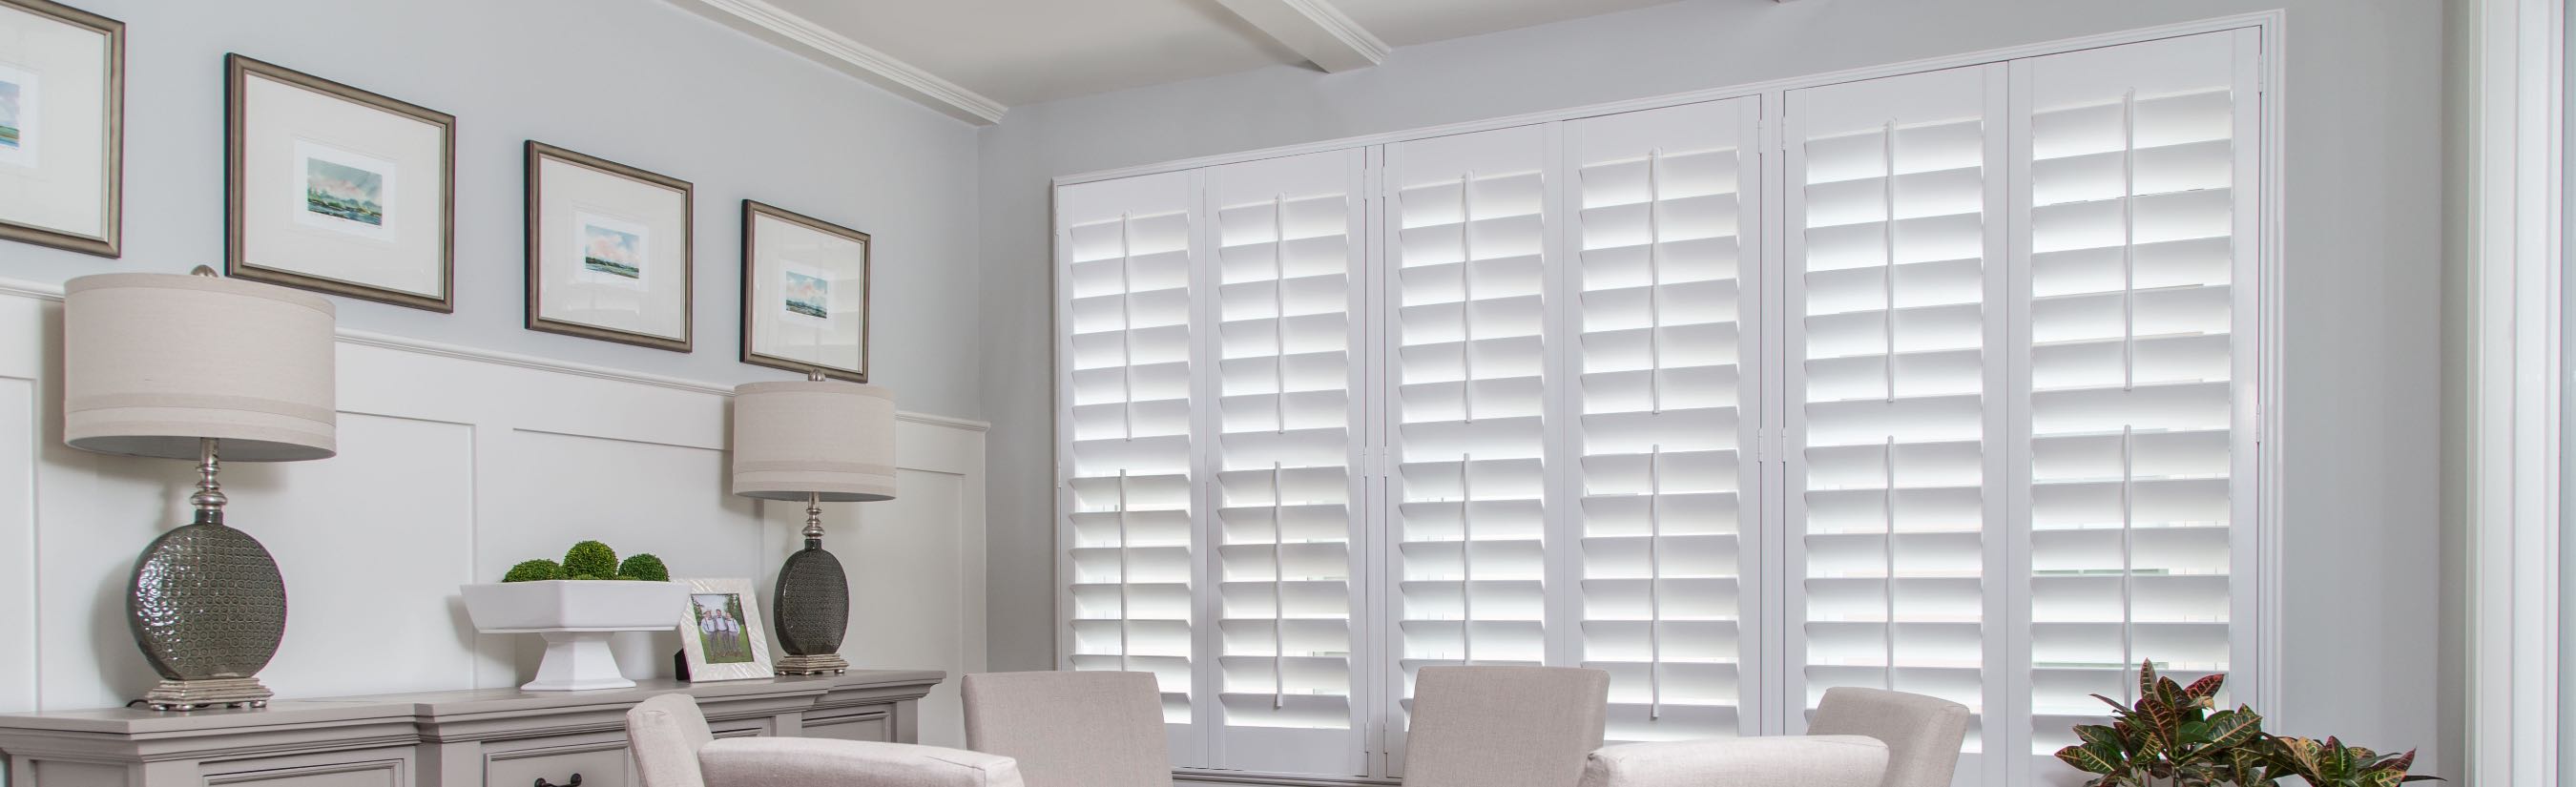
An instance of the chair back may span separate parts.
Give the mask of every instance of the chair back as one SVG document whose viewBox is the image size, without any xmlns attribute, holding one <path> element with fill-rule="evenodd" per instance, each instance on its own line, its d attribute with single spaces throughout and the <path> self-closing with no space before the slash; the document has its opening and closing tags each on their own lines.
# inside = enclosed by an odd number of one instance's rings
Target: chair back
<svg viewBox="0 0 2576 787">
<path fill-rule="evenodd" d="M 1811 735 L 1859 735 L 1877 739 L 1888 747 L 1887 768 L 1881 787 L 1947 787 L 1951 785 L 1971 712 L 1961 704 L 1920 694 L 1855 687 L 1835 687 L 1825 693 L 1807 731 Z"/>
<path fill-rule="evenodd" d="M 1012 758 L 954 749 L 909 744 L 829 739 L 758 737 L 720 740 L 705 746 L 699 754 L 708 783 L 738 787 L 1025 787 Z"/>
<path fill-rule="evenodd" d="M 700 709 L 690 695 L 673 693 L 651 697 L 632 708 L 626 714 L 626 733 L 630 751 L 638 767 L 638 787 L 706 787 L 699 763 L 699 751 L 714 739 Z"/>
<path fill-rule="evenodd" d="M 971 750 L 1013 758 L 1027 787 L 1171 787 L 1171 764 L 1160 689 L 1154 674 L 1140 672 L 1058 671 L 969 674 L 963 677 L 961 688 L 967 746 Z"/>
<path fill-rule="evenodd" d="M 1453 666 L 1418 669 L 1406 743 L 1404 787 L 1570 787 L 1581 777 L 1588 754 L 1603 744 L 1609 677 L 1603 670 L 1553 667 Z"/>
</svg>

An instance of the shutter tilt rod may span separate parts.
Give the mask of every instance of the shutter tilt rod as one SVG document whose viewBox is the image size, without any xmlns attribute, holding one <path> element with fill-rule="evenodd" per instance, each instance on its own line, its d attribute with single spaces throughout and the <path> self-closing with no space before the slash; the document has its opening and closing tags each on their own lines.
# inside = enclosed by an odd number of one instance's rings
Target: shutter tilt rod
<svg viewBox="0 0 2576 787">
<path fill-rule="evenodd" d="M 1895 589 L 1898 573 L 1894 559 L 1897 524 L 1893 503 L 1894 494 L 1897 486 L 1894 457 L 1895 439 L 1892 435 L 1886 438 L 1883 453 L 1883 484 L 1882 506 L 1886 531 L 1881 542 L 1885 574 L 1882 585 L 1882 593 L 1885 612 L 1883 627 L 1884 662 L 1883 667 L 1884 688 L 1894 691 L 1894 670 L 1896 666 L 1896 632 L 1898 617 L 1895 605 Z"/>
<path fill-rule="evenodd" d="M 1459 262 L 1459 271 L 1461 282 L 1461 340 L 1462 379 L 1461 400 L 1464 422 L 1471 425 L 1475 418 L 1474 396 L 1473 345 L 1475 340 L 1472 253 L 1472 172 L 1460 175 L 1460 226 L 1461 258 Z"/>
<path fill-rule="evenodd" d="M 1648 327 L 1649 359 L 1648 377 L 1651 414 L 1661 414 L 1660 379 L 1661 363 L 1660 352 L 1661 324 L 1660 313 L 1660 238 L 1659 209 L 1660 199 L 1659 174 L 1660 148 L 1649 150 L 1647 181 L 1648 192 L 1647 215 L 1649 236 L 1647 242 L 1649 285 L 1647 290 L 1649 323 Z"/>
<path fill-rule="evenodd" d="M 1462 451 L 1460 462 L 1460 485 L 1461 499 L 1459 508 L 1461 535 L 1460 549 L 1461 577 L 1460 581 L 1462 618 L 1461 623 L 1462 665 L 1473 665 L 1473 660 L 1472 555 L 1473 532 L 1471 522 L 1472 487 L 1471 482 L 1471 455 Z"/>
<path fill-rule="evenodd" d="M 2134 474 L 2133 426 L 2123 425 L 2121 437 L 2121 482 L 2120 486 L 2121 524 L 2121 617 L 2122 670 L 2125 677 L 2134 663 L 2134 584 L 2133 580 L 2134 512 L 2132 481 Z M 2134 687 L 2134 680 L 2122 680 L 2124 687 Z M 2134 688 L 2124 688 L 2125 692 L 2134 694 Z"/>
<path fill-rule="evenodd" d="M 1884 355 L 1882 366 L 1885 401 L 1892 404 L 1897 398 L 1894 384 L 1897 355 L 1894 343 L 1894 323 L 1897 318 L 1894 279 L 1896 275 L 1896 230 L 1897 216 L 1894 183 L 1897 174 L 1895 166 L 1897 123 L 1892 118 L 1884 123 L 1882 138 L 1883 166 L 1882 193 L 1884 214 L 1882 218 L 1883 266 L 1882 286 L 1883 304 L 1882 334 Z"/>
<path fill-rule="evenodd" d="M 1122 671 L 1127 671 L 1130 665 L 1129 622 L 1130 613 L 1128 593 L 1129 575 L 1129 552 L 1127 483 L 1128 469 L 1120 468 L 1117 479 L 1118 565 L 1119 601 L 1120 663 Z"/>
<path fill-rule="evenodd" d="M 1120 293 L 1121 333 L 1122 421 L 1124 432 L 1123 440 L 1133 440 L 1133 392 L 1132 373 L 1133 361 L 1132 338 L 1132 251 L 1128 213 L 1122 213 L 1120 217 Z"/>
<path fill-rule="evenodd" d="M 1288 657 L 1284 634 L 1284 584 L 1287 580 L 1284 574 L 1284 521 L 1282 517 L 1282 501 L 1281 464 L 1273 460 L 1270 479 L 1272 497 L 1271 512 L 1274 538 L 1272 554 L 1273 560 L 1274 666 L 1274 710 L 1284 708 L 1284 661 Z"/>
<path fill-rule="evenodd" d="M 1274 434 L 1284 434 L 1285 428 L 1284 398 L 1288 388 L 1284 370 L 1286 318 L 1284 304 L 1286 238 L 1284 222 L 1284 195 L 1274 195 L 1273 211 L 1274 227 L 1274 279 L 1273 283 L 1274 305 Z"/>
<path fill-rule="evenodd" d="M 2122 345 L 2123 391 L 2134 391 L 2135 377 L 2135 206 L 2136 190 L 2135 139 L 2136 135 L 2135 116 L 2136 90 L 2132 88 L 2124 93 L 2122 107 L 2123 157 L 2122 222 L 2123 236 L 2121 249 L 2123 278 L 2122 305 L 2123 334 Z"/>
<path fill-rule="evenodd" d="M 1649 656 L 1650 720 L 1659 720 L 1661 703 L 1660 682 L 1661 653 L 1660 644 L 1660 520 L 1659 516 L 1660 484 L 1659 465 L 1660 443 L 1651 446 L 1647 471 L 1649 488 L 1647 501 L 1649 577 L 1647 583 L 1649 607 L 1648 627 L 1650 651 Z"/>
</svg>

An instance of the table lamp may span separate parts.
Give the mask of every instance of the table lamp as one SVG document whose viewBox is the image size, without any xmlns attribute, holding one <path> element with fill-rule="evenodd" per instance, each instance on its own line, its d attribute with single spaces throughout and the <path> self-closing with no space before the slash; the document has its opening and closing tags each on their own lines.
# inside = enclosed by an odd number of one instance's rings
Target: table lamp
<svg viewBox="0 0 2576 787">
<path fill-rule="evenodd" d="M 334 306 L 323 297 L 275 286 L 221 277 L 201 265 L 194 275 L 134 273 L 85 276 L 67 282 L 64 310 L 64 440 L 71 447 L 108 454 L 198 460 L 199 481 L 192 497 L 194 521 L 154 538 L 135 564 L 127 595 L 131 634 L 162 680 L 143 700 L 154 710 L 188 710 L 210 706 L 263 707 L 272 693 L 255 677 L 274 655 L 284 633 L 286 598 L 279 568 L 258 540 L 226 524 L 217 457 L 239 461 L 292 461 L 329 458 L 336 453 Z"/>
<path fill-rule="evenodd" d="M 826 380 L 818 371 L 806 381 L 748 383 L 735 388 L 732 440 L 732 482 L 735 495 L 768 500 L 804 501 L 808 505 L 803 548 L 790 556 L 780 569 L 773 607 L 774 629 L 786 655 L 773 665 L 779 675 L 807 675 L 845 672 L 849 665 L 838 653 L 847 627 L 849 603 L 846 575 L 837 558 L 822 548 L 821 502 L 885 501 L 895 498 L 895 410 L 890 391 L 878 386 Z"/>
</svg>

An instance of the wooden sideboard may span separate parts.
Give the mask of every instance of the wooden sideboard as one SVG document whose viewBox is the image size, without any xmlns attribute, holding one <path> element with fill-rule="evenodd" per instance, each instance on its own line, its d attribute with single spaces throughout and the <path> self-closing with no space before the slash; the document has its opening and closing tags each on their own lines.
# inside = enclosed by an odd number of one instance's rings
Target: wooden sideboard
<svg viewBox="0 0 2576 787">
<path fill-rule="evenodd" d="M 917 702 L 946 676 L 940 671 L 853 670 L 845 674 L 692 684 L 666 680 L 640 682 L 636 688 L 578 692 L 529 692 L 500 689 L 275 701 L 264 709 L 161 713 L 132 708 L 0 715 L 0 755 L 7 758 L 8 787 L 573 787 L 637 787 L 624 735 L 624 713 L 635 704 L 654 695 L 678 692 L 694 695 L 717 737 L 777 735 L 911 743 L 917 741 Z"/>
</svg>

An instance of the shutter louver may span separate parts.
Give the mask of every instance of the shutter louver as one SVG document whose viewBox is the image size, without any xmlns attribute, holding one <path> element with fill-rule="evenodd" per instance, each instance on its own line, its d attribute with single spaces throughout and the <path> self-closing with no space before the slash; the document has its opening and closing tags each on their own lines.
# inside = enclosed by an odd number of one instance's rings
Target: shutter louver
<svg viewBox="0 0 2576 787">
<path fill-rule="evenodd" d="M 1389 396 L 1386 403 L 1392 473 L 1385 483 L 1394 508 L 1387 527 L 1395 548 L 1388 558 L 1395 585 L 1387 604 L 1395 622 L 1386 648 L 1398 667 L 1389 693 L 1394 719 L 1404 719 L 1416 669 L 1425 664 L 1537 665 L 1546 662 L 1545 528 L 1548 515 L 1544 375 L 1547 359 L 1545 289 L 1552 269 L 1547 254 L 1546 140 L 1540 127 L 1522 127 L 1389 145 L 1384 156 L 1388 209 Z"/>
<path fill-rule="evenodd" d="M 1928 694 L 1958 702 L 1978 713 L 1965 750 L 1979 752 L 1986 732 L 1989 650 L 1987 565 L 1999 558 L 2004 526 L 2000 478 L 2003 249 L 1995 218 L 2002 206 L 2000 170 L 2002 70 L 2000 66 L 1957 69 L 1789 92 L 1789 375 L 1791 611 L 1802 623 L 1792 637 L 1792 663 L 1802 665 L 1791 700 L 1812 709 L 1828 687 L 1859 686 Z M 1963 774 L 1983 768 L 1973 756 L 1963 761 Z"/>
<path fill-rule="evenodd" d="M 1059 231 L 1063 334 L 1061 396 L 1070 582 L 1069 667 L 1080 670 L 1125 670 L 1155 673 L 1163 690 L 1167 723 L 1191 724 L 1198 594 L 1192 414 L 1192 243 L 1195 226 L 1187 174 L 1069 187 L 1060 192 Z"/>
<path fill-rule="evenodd" d="M 1582 664 L 1612 673 L 1609 740 L 1632 741 L 1730 737 L 1743 733 L 1743 667 L 1753 649 L 1744 625 L 1748 594 L 1739 582 L 1759 560 L 1742 538 L 1745 523 L 1759 520 L 1758 469 L 1744 453 L 1760 424 L 1746 406 L 1759 387 L 1747 363 L 1759 355 L 1755 310 L 1760 293 L 1746 256 L 1759 215 L 1741 199 L 1759 184 L 1759 170 L 1739 148 L 1759 138 L 1757 99 L 1739 99 L 1584 119 L 1568 124 L 1568 153 L 1577 183 L 1576 332 L 1579 356 Z"/>
<path fill-rule="evenodd" d="M 2252 101 L 2244 101 L 2256 42 L 2250 32 L 2234 31 L 2030 59 L 2014 65 L 2027 92 L 2028 138 L 2018 141 L 2029 163 L 2027 261 L 2029 309 L 2015 317 L 2028 372 L 2024 429 L 2028 430 L 2029 567 L 2030 707 L 2035 757 L 2072 743 L 2070 725 L 2098 721 L 2103 707 L 2088 694 L 2134 700 L 2137 664 L 2145 658 L 2179 681 L 2230 669 L 2243 636 L 2229 626 L 2241 601 L 2232 587 L 2251 467 L 2245 399 L 2250 390 L 2251 279 L 2251 194 L 2236 186 L 2255 182 L 2246 131 L 2253 127 Z"/>
<path fill-rule="evenodd" d="M 1365 774 L 1355 703 L 1355 639 L 1352 624 L 1358 606 L 1364 487 L 1356 470 L 1365 440 L 1359 417 L 1361 329 L 1354 317 L 1362 298 L 1362 155 L 1354 150 L 1227 165 L 1210 170 L 1207 189 L 1216 226 L 1219 348 L 1216 488 L 1212 490 L 1218 558 L 1222 733 L 1216 767 L 1254 770 Z"/>
</svg>

